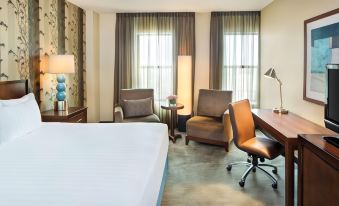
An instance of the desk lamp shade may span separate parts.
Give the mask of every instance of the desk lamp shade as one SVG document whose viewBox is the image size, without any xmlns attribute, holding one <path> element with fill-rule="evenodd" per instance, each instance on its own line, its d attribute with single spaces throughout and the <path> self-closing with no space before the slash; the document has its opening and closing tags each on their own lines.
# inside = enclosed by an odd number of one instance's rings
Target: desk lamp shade
<svg viewBox="0 0 339 206">
<path fill-rule="evenodd" d="M 266 72 L 264 75 L 264 76 L 275 79 L 277 78 L 277 76 L 274 68 L 271 68 L 267 71 Z"/>
<path fill-rule="evenodd" d="M 65 78 L 63 74 L 67 74 L 74 73 L 75 71 L 74 55 L 51 55 L 49 58 L 49 64 L 47 73 L 55 74 L 59 74 L 57 77 L 57 81 L 58 83 L 56 87 L 57 91 L 56 98 L 58 102 L 56 105 L 63 105 L 60 103 L 66 101 L 66 91 Z M 65 110 L 65 106 L 58 106 L 57 110 Z"/>
<path fill-rule="evenodd" d="M 177 90 L 178 94 L 178 102 L 182 103 L 184 105 L 184 109 L 178 111 L 179 116 L 180 115 L 191 115 L 192 111 L 192 57 L 190 56 L 178 56 L 178 86 Z"/>
</svg>

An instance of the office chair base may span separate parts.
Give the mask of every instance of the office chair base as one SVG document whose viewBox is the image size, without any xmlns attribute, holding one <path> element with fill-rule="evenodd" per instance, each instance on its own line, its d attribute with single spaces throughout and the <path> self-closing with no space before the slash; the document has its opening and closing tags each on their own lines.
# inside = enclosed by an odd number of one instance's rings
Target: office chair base
<svg viewBox="0 0 339 206">
<path fill-rule="evenodd" d="M 262 168 L 260 167 L 262 166 L 267 167 L 271 167 L 273 168 L 272 172 L 275 174 L 277 174 L 277 167 L 273 165 L 267 164 L 258 164 L 257 158 L 253 158 L 254 162 L 253 160 L 251 164 L 247 161 L 229 163 L 226 168 L 228 172 L 232 170 L 232 166 L 239 165 L 244 165 L 248 167 L 244 174 L 242 176 L 240 181 L 239 182 L 240 187 L 244 187 L 246 179 L 248 175 L 251 171 L 256 173 L 256 169 L 258 169 L 262 171 L 272 180 L 273 184 L 272 183 L 272 188 L 277 189 L 277 181 L 272 175 Z"/>
</svg>

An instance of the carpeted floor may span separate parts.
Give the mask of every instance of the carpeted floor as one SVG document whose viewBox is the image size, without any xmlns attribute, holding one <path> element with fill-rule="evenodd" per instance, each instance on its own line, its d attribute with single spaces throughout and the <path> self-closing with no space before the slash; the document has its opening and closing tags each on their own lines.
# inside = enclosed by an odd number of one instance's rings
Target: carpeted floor
<svg viewBox="0 0 339 206">
<path fill-rule="evenodd" d="M 232 142 L 230 146 L 230 150 L 227 154 L 223 148 L 199 143 L 191 141 L 187 147 L 183 138 L 177 140 L 176 144 L 170 143 L 168 156 L 169 166 L 169 173 L 162 202 L 162 206 L 199 205 L 206 205 L 210 206 L 215 205 L 243 205 L 247 206 L 266 205 L 284 205 L 284 158 L 280 156 L 274 160 L 270 161 L 266 160 L 266 163 L 272 163 L 278 167 L 278 175 L 274 175 L 278 180 L 278 189 L 274 190 L 271 186 L 272 183 L 270 179 L 260 171 L 248 175 L 244 188 L 241 188 L 238 183 L 247 166 L 234 166 L 231 172 L 227 172 L 225 168 L 226 162 L 241 161 L 246 161 L 247 154 L 237 149 Z M 268 172 L 272 173 L 269 167 Z"/>
</svg>

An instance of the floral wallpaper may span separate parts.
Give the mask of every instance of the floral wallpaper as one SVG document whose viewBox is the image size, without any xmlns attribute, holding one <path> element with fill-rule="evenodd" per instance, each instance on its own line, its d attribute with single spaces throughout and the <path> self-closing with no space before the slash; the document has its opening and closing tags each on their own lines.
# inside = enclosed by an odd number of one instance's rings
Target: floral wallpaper
<svg viewBox="0 0 339 206">
<path fill-rule="evenodd" d="M 78 56 L 83 54 L 81 50 L 81 54 L 79 54 L 79 50 L 82 46 L 78 40 L 79 36 L 79 32 L 84 33 L 81 31 L 79 31 L 79 23 L 81 23 L 79 20 L 80 16 L 80 12 L 78 12 L 78 7 L 70 3 L 66 2 L 65 6 L 65 53 L 74 55 L 75 65 L 75 74 L 69 74 L 67 80 L 68 78 L 68 82 L 67 92 L 69 96 L 68 100 L 70 105 L 78 105 L 80 100 L 81 86 L 77 83 L 83 79 L 79 74 L 80 71 L 81 73 L 83 68 L 79 68 L 79 62 L 80 56 Z"/>
<path fill-rule="evenodd" d="M 70 106 L 80 106 L 84 104 L 84 96 L 85 84 L 83 80 L 85 71 L 84 67 L 85 63 L 84 44 L 84 11 L 80 8 L 64 0 L 0 0 L 0 81 L 23 79 L 29 79 L 32 91 L 37 92 L 36 96 L 40 99 L 40 106 L 42 111 L 52 109 L 55 100 L 56 88 L 56 75 L 46 73 L 48 62 L 48 56 L 55 54 L 73 54 L 75 58 L 75 73 L 66 75 L 67 97 Z M 31 51 L 36 48 L 38 56 L 38 67 L 33 63 L 34 59 L 34 52 Z M 40 75 L 33 74 L 35 69 L 40 70 Z M 31 38 L 33 34 L 37 38 Z M 29 18 L 36 18 L 34 21 Z M 36 28 L 36 32 L 31 30 Z M 33 9 L 36 5 L 36 11 Z M 33 45 L 37 42 L 37 46 Z"/>
<path fill-rule="evenodd" d="M 40 84 L 42 89 L 40 91 L 40 95 L 41 105 L 40 103 L 41 110 L 48 110 L 53 108 L 53 102 L 55 101 L 56 87 L 56 74 L 49 74 L 45 72 L 47 70 L 48 62 L 48 57 L 54 54 L 58 54 L 58 19 L 57 17 L 58 13 L 58 9 L 57 0 L 44 0 L 39 2 L 39 15 L 40 19 L 39 24 L 40 33 L 39 31 L 40 43 L 40 68 L 41 72 L 40 79 Z"/>
<path fill-rule="evenodd" d="M 1 0 L 0 3 L 0 80 L 21 79 L 29 79 L 29 52 L 28 11 L 28 0 Z"/>
</svg>

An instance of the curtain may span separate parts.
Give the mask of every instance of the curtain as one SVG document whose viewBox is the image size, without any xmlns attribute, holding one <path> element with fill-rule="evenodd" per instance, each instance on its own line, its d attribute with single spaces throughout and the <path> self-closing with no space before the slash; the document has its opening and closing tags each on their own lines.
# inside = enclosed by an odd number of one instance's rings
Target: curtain
<svg viewBox="0 0 339 206">
<path fill-rule="evenodd" d="M 161 110 L 161 105 L 166 103 L 166 97 L 176 93 L 177 89 L 177 61 L 178 55 L 191 55 L 193 63 L 195 56 L 195 22 L 194 13 L 124 13 L 117 14 L 116 35 L 116 50 L 114 80 L 114 102 L 118 104 L 119 96 L 119 90 L 127 88 L 154 88 L 154 98 L 155 112 L 164 123 L 167 119 L 165 111 Z M 194 70 L 194 63 L 191 70 Z"/>
<path fill-rule="evenodd" d="M 243 99 L 249 99 L 253 107 L 258 107 L 259 103 L 259 56 L 260 22 L 260 12 L 252 11 L 248 11 L 244 12 L 212 12 L 211 18 L 210 43 L 210 88 L 214 89 L 233 90 L 233 101 L 237 101 Z"/>
</svg>

